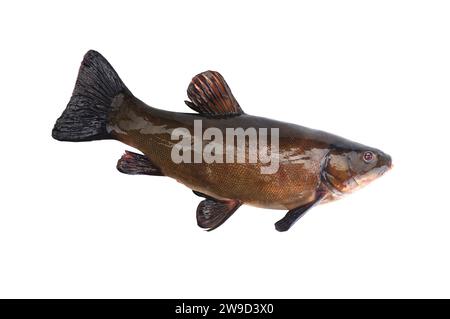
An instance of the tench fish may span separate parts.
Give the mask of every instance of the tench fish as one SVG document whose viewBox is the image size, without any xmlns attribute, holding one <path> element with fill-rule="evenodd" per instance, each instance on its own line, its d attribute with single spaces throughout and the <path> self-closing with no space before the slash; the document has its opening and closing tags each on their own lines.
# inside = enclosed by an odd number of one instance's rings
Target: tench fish
<svg viewBox="0 0 450 319">
<path fill-rule="evenodd" d="M 66 108 L 53 127 L 52 135 L 56 140 L 76 142 L 109 139 L 115 139 L 139 150 L 142 154 L 127 151 L 118 161 L 117 169 L 124 174 L 140 174 L 172 177 L 193 190 L 196 195 L 204 198 L 199 204 L 196 212 L 198 225 L 207 230 L 212 230 L 220 226 L 243 204 L 272 209 L 288 210 L 287 215 L 275 224 L 277 231 L 286 231 L 308 210 L 317 204 L 332 201 L 356 190 L 384 174 L 392 165 L 391 157 L 382 151 L 321 131 L 270 119 L 246 114 L 238 103 L 224 79 L 217 71 L 206 71 L 195 76 L 188 87 L 187 94 L 190 100 L 184 102 L 196 113 L 179 113 L 158 109 L 147 105 L 132 94 L 106 59 L 99 53 L 91 50 L 84 56 L 72 96 Z"/>
</svg>

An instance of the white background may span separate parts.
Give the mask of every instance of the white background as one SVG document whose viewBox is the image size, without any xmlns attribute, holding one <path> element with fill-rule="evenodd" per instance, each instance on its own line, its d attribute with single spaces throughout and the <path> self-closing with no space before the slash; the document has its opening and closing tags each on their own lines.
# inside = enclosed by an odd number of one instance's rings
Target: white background
<svg viewBox="0 0 450 319">
<path fill-rule="evenodd" d="M 450 212 L 448 206 L 449 189 L 450 9 L 447 1 L 388 1 L 161 1 L 157 2 L 31 1 L 2 2 L 0 6 L 0 80 L 1 94 L 0 297 L 140 297 L 213 298 L 222 297 L 285 298 L 316 297 L 450 297 Z M 200 199 L 182 185 L 165 177 L 127 176 L 116 171 L 115 164 L 127 146 L 111 140 L 85 143 L 61 143 L 50 138 L 53 124 L 68 103 L 82 57 L 88 49 L 96 49 L 108 59 L 134 94 L 152 106 L 183 112 L 189 111 L 183 102 L 191 76 L 208 69 L 221 71 L 246 113 L 279 119 L 324 130 L 379 148 L 392 155 L 396 168 L 368 187 L 340 201 L 314 208 L 287 233 L 277 233 L 272 225 L 286 213 L 244 206 L 218 230 L 207 233 L 196 226 L 195 210 Z"/>
</svg>

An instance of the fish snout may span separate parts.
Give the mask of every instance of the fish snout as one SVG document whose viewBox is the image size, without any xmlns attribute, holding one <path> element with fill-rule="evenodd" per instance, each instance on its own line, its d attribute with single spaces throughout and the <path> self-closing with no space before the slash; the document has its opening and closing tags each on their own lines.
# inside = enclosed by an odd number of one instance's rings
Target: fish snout
<svg viewBox="0 0 450 319">
<path fill-rule="evenodd" d="M 381 175 L 393 168 L 392 159 L 393 158 L 389 155 L 385 153 L 382 153 L 381 157 L 377 166 L 380 168 L 379 171 L 379 175 Z"/>
<path fill-rule="evenodd" d="M 390 155 L 386 155 L 388 156 L 388 168 L 391 169 L 393 168 L 392 157 Z"/>
</svg>

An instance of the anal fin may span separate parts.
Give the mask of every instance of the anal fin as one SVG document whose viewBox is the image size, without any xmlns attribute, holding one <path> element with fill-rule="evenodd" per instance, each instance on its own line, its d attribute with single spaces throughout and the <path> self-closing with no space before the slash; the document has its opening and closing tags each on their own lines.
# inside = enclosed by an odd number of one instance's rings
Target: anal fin
<svg viewBox="0 0 450 319">
<path fill-rule="evenodd" d="M 117 169 L 121 172 L 125 174 L 136 175 L 147 175 L 160 176 L 164 176 L 160 169 L 153 164 L 145 155 L 135 153 L 129 151 L 125 151 L 125 153 L 119 160 L 117 164 Z"/>
</svg>

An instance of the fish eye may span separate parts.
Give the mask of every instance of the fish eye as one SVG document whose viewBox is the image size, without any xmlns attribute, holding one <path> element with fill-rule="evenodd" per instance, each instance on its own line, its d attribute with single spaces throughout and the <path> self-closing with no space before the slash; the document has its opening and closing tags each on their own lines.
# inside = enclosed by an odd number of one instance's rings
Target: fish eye
<svg viewBox="0 0 450 319">
<path fill-rule="evenodd" d="M 363 156 L 363 160 L 367 163 L 371 163 L 375 159 L 375 155 L 374 153 L 370 151 L 365 151 L 367 152 L 364 152 Z"/>
</svg>

